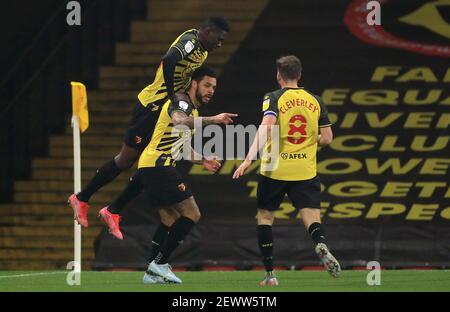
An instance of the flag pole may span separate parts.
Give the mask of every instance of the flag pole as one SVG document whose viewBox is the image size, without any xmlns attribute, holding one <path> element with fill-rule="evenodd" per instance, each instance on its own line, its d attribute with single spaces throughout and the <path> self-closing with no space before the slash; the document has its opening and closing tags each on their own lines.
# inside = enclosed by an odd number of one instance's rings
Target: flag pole
<svg viewBox="0 0 450 312">
<path fill-rule="evenodd" d="M 80 133 L 83 133 L 89 126 L 89 120 L 86 88 L 83 83 L 79 82 L 71 81 L 72 95 L 72 117 L 73 139 L 74 165 L 74 195 L 81 191 L 81 165 L 80 148 L 81 150 L 80 141 Z M 74 219 L 74 273 L 78 275 L 81 273 L 81 225 Z"/>
<path fill-rule="evenodd" d="M 81 178 L 80 141 L 80 134 L 79 119 L 77 115 L 72 115 L 73 141 L 74 163 L 74 193 L 76 194 L 81 191 Z M 74 219 L 74 273 L 81 273 L 81 225 Z"/>
</svg>

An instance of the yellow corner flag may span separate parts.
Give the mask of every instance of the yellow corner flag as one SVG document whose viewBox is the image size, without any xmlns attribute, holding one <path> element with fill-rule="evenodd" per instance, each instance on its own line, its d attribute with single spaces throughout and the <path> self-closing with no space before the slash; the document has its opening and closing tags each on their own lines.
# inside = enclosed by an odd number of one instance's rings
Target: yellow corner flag
<svg viewBox="0 0 450 312">
<path fill-rule="evenodd" d="M 80 130 L 82 134 L 88 127 L 89 125 L 88 107 L 87 100 L 86 86 L 83 83 L 71 81 L 72 93 L 72 107 L 73 115 L 78 116 L 79 120 Z"/>
</svg>

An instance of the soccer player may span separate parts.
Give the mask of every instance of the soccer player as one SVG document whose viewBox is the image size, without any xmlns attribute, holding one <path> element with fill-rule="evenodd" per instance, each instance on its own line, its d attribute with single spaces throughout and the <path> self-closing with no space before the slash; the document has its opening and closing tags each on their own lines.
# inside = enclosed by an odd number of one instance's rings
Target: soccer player
<svg viewBox="0 0 450 312">
<path fill-rule="evenodd" d="M 167 100 L 162 107 L 149 143 L 142 153 L 139 159 L 137 176 L 142 182 L 144 189 L 154 206 L 158 207 L 162 223 L 155 234 L 152 252 L 153 256 L 143 279 L 144 283 L 148 284 L 169 282 L 174 283 L 181 283 L 180 279 L 174 275 L 168 262 L 170 256 L 177 246 L 181 244 L 190 231 L 200 219 L 200 211 L 189 187 L 175 168 L 176 161 L 180 159 L 179 155 L 188 155 L 187 159 L 194 163 L 201 164 L 210 171 L 215 172 L 220 168 L 220 162 L 215 159 L 206 159 L 197 153 L 184 141 L 193 134 L 195 118 L 200 118 L 201 125 L 218 124 L 228 124 L 233 122 L 232 118 L 237 116 L 236 114 L 224 113 L 210 117 L 200 117 L 196 110 L 210 101 L 215 92 L 217 82 L 215 72 L 204 66 L 194 72 L 189 89 L 186 93 L 177 93 L 173 100 Z"/>
<path fill-rule="evenodd" d="M 338 262 L 328 249 L 320 216 L 320 181 L 317 175 L 316 164 L 317 146 L 330 144 L 333 136 L 325 105 L 319 97 L 298 86 L 298 82 L 301 77 L 301 62 L 295 55 L 280 57 L 276 62 L 277 72 L 277 80 L 281 89 L 265 94 L 263 102 L 263 118 L 254 141 L 245 159 L 233 174 L 233 178 L 237 179 L 243 175 L 257 154 L 260 146 L 264 146 L 257 192 L 257 225 L 258 244 L 262 255 L 266 273 L 264 280 L 259 284 L 262 286 L 279 284 L 273 272 L 273 244 L 272 227 L 274 220 L 274 214 L 287 194 L 295 207 L 300 210 L 304 225 L 316 245 L 315 252 L 327 270 L 332 276 L 337 277 L 340 272 L 340 266 Z M 272 167 L 266 156 L 269 150 L 278 139 L 279 149 L 276 161 L 278 165 Z M 278 137 L 271 136 L 272 131 L 275 126 L 279 127 Z"/>
<path fill-rule="evenodd" d="M 150 151 L 154 158 L 157 158 L 153 165 L 156 167 L 175 165 L 174 158 L 170 157 L 170 163 L 165 162 L 174 148 L 180 148 L 183 142 L 176 136 L 172 135 L 173 122 L 169 122 L 170 118 L 169 114 L 164 109 L 167 105 L 169 110 L 174 106 L 169 99 L 163 106 L 162 114 L 159 119 L 155 120 L 154 131 L 151 137 L 150 144 L 146 147 L 146 151 Z M 209 103 L 215 92 L 217 81 L 217 77 L 214 71 L 204 65 L 195 70 L 192 76 L 191 84 L 187 93 L 177 93 L 175 98 L 174 103 L 180 102 L 182 106 L 187 106 L 186 102 L 192 102 L 191 99 L 195 99 L 194 105 L 201 105 Z M 117 211 L 121 211 L 126 204 L 133 198 L 130 194 L 138 195 L 138 193 L 126 191 L 135 181 L 130 181 L 125 190 L 108 206 L 100 210 L 100 214 L 108 226 L 109 232 L 117 238 L 123 240 L 123 235 L 120 229 L 120 220 L 121 216 L 117 213 L 110 213 L 109 210 Z M 180 215 L 176 210 L 159 209 L 161 221 L 155 232 L 152 243 L 151 262 L 157 255 L 161 247 L 165 240 L 172 225 Z M 227 124 L 233 121 L 231 118 L 236 116 L 235 114 L 223 113 L 215 116 L 202 118 L 203 124 Z M 220 167 L 220 162 L 214 159 L 200 159 L 202 160 L 197 162 L 201 164 L 209 171 L 214 172 Z M 139 191 L 143 188 L 142 174 L 138 172 L 135 176 L 133 180 L 137 180 L 142 187 Z M 186 125 L 190 128 L 194 127 L 193 122 Z"/>
<path fill-rule="evenodd" d="M 185 92 L 190 84 L 192 73 L 204 63 L 209 53 L 221 46 L 229 30 L 228 22 L 221 17 L 212 17 L 206 19 L 200 28 L 188 30 L 183 33 L 173 42 L 159 66 L 153 83 L 142 90 L 138 95 L 139 102 L 136 107 L 120 153 L 101 167 L 82 191 L 69 197 L 69 203 L 74 212 L 75 219 L 84 227 L 88 227 L 87 212 L 89 207 L 88 202 L 93 194 L 102 187 L 112 181 L 123 171 L 130 168 L 136 161 L 143 150 L 149 143 L 154 130 L 155 122 L 159 117 L 164 103 L 173 98 L 176 92 Z M 126 190 L 126 197 L 134 198 L 141 188 L 139 179 L 132 178 Z M 116 211 L 108 211 L 112 214 Z M 105 221 L 105 215 L 101 214 Z"/>
</svg>

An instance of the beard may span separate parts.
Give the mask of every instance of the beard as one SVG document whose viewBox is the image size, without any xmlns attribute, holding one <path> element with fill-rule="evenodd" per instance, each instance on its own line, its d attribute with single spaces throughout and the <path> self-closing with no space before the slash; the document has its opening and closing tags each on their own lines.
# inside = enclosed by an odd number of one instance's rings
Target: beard
<svg viewBox="0 0 450 312">
<path fill-rule="evenodd" d="M 206 101 L 206 103 L 203 99 L 203 98 L 202 94 L 198 91 L 196 93 L 196 98 L 198 102 L 202 105 L 206 104 L 210 101 Z"/>
</svg>

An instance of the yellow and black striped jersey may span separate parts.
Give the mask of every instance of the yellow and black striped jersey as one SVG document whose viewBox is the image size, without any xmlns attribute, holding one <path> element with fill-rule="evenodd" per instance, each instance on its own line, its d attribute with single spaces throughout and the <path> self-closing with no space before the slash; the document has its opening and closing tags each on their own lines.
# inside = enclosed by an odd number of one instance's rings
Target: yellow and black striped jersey
<svg viewBox="0 0 450 312">
<path fill-rule="evenodd" d="M 168 51 L 172 48 L 176 49 L 181 55 L 181 60 L 176 63 L 173 80 L 174 93 L 186 91 L 190 83 L 192 74 L 195 70 L 203 64 L 207 57 L 208 53 L 199 41 L 198 34 L 198 30 L 192 29 L 181 34 L 171 45 Z M 138 94 L 138 98 L 142 105 L 146 106 L 150 103 L 154 103 L 159 106 L 166 102 L 168 99 L 168 93 L 166 87 L 166 83 L 164 79 L 163 66 L 163 62 L 161 62 L 157 70 L 154 81 L 152 84 L 146 87 Z"/>
<path fill-rule="evenodd" d="M 150 142 L 139 157 L 138 168 L 168 166 L 175 166 L 176 159 L 180 156 L 183 151 L 183 146 L 188 138 L 193 135 L 194 130 L 192 129 L 180 131 L 175 128 L 172 122 L 171 115 L 173 111 L 178 110 L 183 112 L 189 116 L 198 117 L 198 111 L 192 103 L 187 94 L 176 94 L 176 99 L 173 103 L 168 99 L 161 108 Z"/>
<path fill-rule="evenodd" d="M 261 163 L 260 173 L 267 177 L 278 180 L 290 181 L 307 180 L 317 176 L 317 157 L 316 159 L 319 131 L 319 127 L 326 127 L 331 126 L 328 116 L 327 110 L 320 97 L 314 95 L 301 88 L 284 88 L 264 95 L 262 112 L 264 116 L 271 115 L 277 117 L 276 125 L 279 125 L 279 137 L 270 138 L 265 146 Z M 268 155 L 272 144 L 272 140 L 279 140 L 279 154 L 275 161 L 279 162 L 270 171 Z"/>
</svg>

